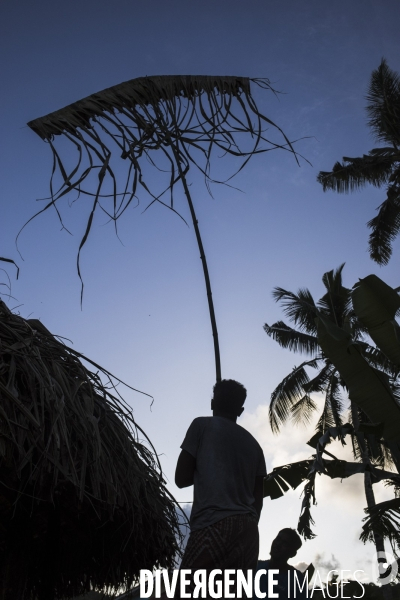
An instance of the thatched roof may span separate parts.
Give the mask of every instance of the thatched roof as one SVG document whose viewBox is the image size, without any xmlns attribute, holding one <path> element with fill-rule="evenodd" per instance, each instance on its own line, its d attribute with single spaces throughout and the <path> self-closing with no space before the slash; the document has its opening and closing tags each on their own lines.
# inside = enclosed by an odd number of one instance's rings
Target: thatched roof
<svg viewBox="0 0 400 600">
<path fill-rule="evenodd" d="M 178 524 L 174 501 L 167 490 L 155 452 L 139 440 L 144 434 L 136 424 L 128 408 L 112 387 L 113 380 L 109 373 L 101 371 L 108 379 L 108 385 L 102 383 L 99 365 L 95 374 L 83 365 L 81 355 L 53 337 L 38 320 L 26 320 L 14 314 L 0 300 L 0 598 L 50 600 L 82 594 L 93 587 L 118 589 L 122 585 L 132 586 L 141 568 L 157 566 L 171 567 L 177 550 Z"/>
</svg>

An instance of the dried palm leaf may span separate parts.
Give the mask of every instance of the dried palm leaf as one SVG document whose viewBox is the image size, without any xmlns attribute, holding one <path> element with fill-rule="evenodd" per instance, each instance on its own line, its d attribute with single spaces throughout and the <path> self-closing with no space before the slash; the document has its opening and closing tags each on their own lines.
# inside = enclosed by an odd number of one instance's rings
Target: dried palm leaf
<svg viewBox="0 0 400 600">
<path fill-rule="evenodd" d="M 8 291 L 9 292 L 5 294 L 9 297 L 11 297 L 11 281 L 7 271 L 4 269 L 0 269 L 5 275 L 7 279 L 8 283 L 4 283 L 0 278 L 0 295 L 4 293 L 4 289 L 5 287 Z M 16 269 L 16 277 L 18 280 L 19 272 L 19 268 L 15 261 L 11 259 L 3 257 L 0 257 L 0 262 L 4 262 L 9 264 L 13 264 Z"/>
<path fill-rule="evenodd" d="M 140 568 L 172 567 L 178 547 L 179 528 L 175 503 L 165 486 L 157 455 L 150 444 L 139 439 L 147 437 L 134 420 L 131 412 L 115 389 L 115 380 L 110 373 L 59 341 L 37 320 L 28 321 L 10 312 L 4 303 L 0 301 L 0 600 L 51 600 L 81 594 L 95 588 L 116 589 L 132 585 L 138 576 Z M 82 358 L 96 368 L 96 374 L 84 366 Z M 107 383 L 102 382 L 100 374 L 106 377 Z"/>
<path fill-rule="evenodd" d="M 204 175 L 207 188 L 211 182 L 217 182 L 210 175 L 211 156 L 216 151 L 242 159 L 242 163 L 236 172 L 240 171 L 253 155 L 279 148 L 296 154 L 291 143 L 281 129 L 268 118 L 260 113 L 250 90 L 251 83 L 265 90 L 274 91 L 267 79 L 253 79 L 229 76 L 153 76 L 134 79 L 96 93 L 46 116 L 29 122 L 28 126 L 50 145 L 53 155 L 53 164 L 48 202 L 35 216 L 52 207 L 56 209 L 60 222 L 59 200 L 73 190 L 93 198 L 84 234 L 79 245 L 77 261 L 77 270 L 83 286 L 80 265 L 80 253 L 89 236 L 96 211 L 103 210 L 115 224 L 135 198 L 140 187 L 150 195 L 151 201 L 147 208 L 156 201 L 174 211 L 174 187 L 180 180 L 189 206 L 203 267 L 213 335 L 217 380 L 221 380 L 221 373 L 218 336 L 207 265 L 198 223 L 186 177 L 191 165 L 195 165 Z M 56 136 L 61 136 L 76 148 L 78 154 L 76 164 L 68 170 L 55 145 Z M 114 163 L 114 153 L 127 160 L 123 186 L 119 192 Z M 163 188 L 155 191 L 152 179 L 147 176 L 147 165 L 154 165 L 166 178 Z M 279 134 L 281 143 L 265 137 L 263 127 L 275 129 Z M 61 186 L 54 190 L 54 177 L 57 172 L 61 175 Z M 169 192 L 168 202 L 161 198 Z M 90 176 L 97 172 L 97 181 Z M 239 145 L 242 139 L 246 147 Z"/>
</svg>

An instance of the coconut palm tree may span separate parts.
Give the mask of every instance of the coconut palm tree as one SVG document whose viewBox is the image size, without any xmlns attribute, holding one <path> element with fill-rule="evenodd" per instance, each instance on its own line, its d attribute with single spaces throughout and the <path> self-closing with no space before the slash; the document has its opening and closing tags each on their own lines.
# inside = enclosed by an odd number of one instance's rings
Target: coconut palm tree
<svg viewBox="0 0 400 600">
<path fill-rule="evenodd" d="M 281 425 L 290 418 L 294 424 L 307 423 L 318 406 L 310 395 L 314 393 L 324 393 L 325 397 L 322 411 L 317 424 L 316 434 L 322 434 L 330 427 L 342 427 L 345 408 L 344 383 L 339 372 L 331 361 L 322 351 L 318 340 L 316 318 L 321 317 L 348 331 L 369 364 L 389 376 L 393 389 L 397 390 L 396 382 L 399 370 L 378 347 L 373 346 L 366 341 L 367 329 L 357 318 L 352 307 L 351 290 L 342 285 L 343 264 L 337 269 L 325 273 L 321 279 L 327 291 L 316 303 L 308 289 L 300 289 L 297 294 L 278 287 L 274 289 L 273 296 L 282 306 L 285 313 L 297 328 L 293 328 L 282 321 L 278 321 L 272 325 L 264 324 L 264 331 L 283 347 L 292 351 L 310 355 L 310 357 L 292 370 L 278 385 L 272 393 L 269 409 L 269 418 L 272 431 L 278 433 Z M 310 379 L 306 368 L 318 369 L 318 373 Z M 388 453 L 383 446 L 381 461 L 388 460 Z M 372 455 L 376 454 L 375 461 L 382 453 L 371 449 Z M 368 422 L 368 417 L 364 412 L 361 416 L 363 422 Z M 353 419 L 360 419 L 359 415 L 352 411 Z"/>
<path fill-rule="evenodd" d="M 338 269 L 325 273 L 322 278 L 326 291 L 322 298 L 316 303 L 308 289 L 300 289 L 297 294 L 278 287 L 273 291 L 273 298 L 281 304 L 285 313 L 298 329 L 292 328 L 281 320 L 272 325 L 264 324 L 264 331 L 283 347 L 292 351 L 310 355 L 309 359 L 296 366 L 289 375 L 285 377 L 272 393 L 269 409 L 270 425 L 275 433 L 279 432 L 280 425 L 290 418 L 296 424 L 309 422 L 312 413 L 318 408 L 315 402 L 310 395 L 317 392 L 325 394 L 325 402 L 316 430 L 322 434 L 328 427 L 343 425 L 343 414 L 344 406 L 341 391 L 341 378 L 331 361 L 323 354 L 318 343 L 316 319 L 320 314 L 340 327 L 344 326 L 351 330 L 353 338 L 361 341 L 362 327 L 355 317 L 351 305 L 351 290 L 342 285 L 342 276 L 343 264 Z M 364 352 L 372 361 L 380 360 L 385 368 L 387 361 L 367 344 L 363 344 Z M 310 380 L 306 368 L 318 369 L 318 374 Z"/>
<path fill-rule="evenodd" d="M 372 346 L 365 341 L 366 328 L 358 321 L 352 307 L 351 290 L 342 285 L 343 263 L 338 269 L 325 273 L 322 279 L 326 292 L 316 303 L 308 289 L 300 289 L 297 294 L 280 288 L 275 288 L 273 295 L 276 301 L 281 303 L 285 313 L 297 328 L 292 328 L 281 320 L 271 325 L 265 324 L 264 329 L 268 335 L 277 341 L 281 347 L 294 351 L 311 355 L 311 358 L 303 362 L 281 381 L 272 393 L 269 411 L 270 424 L 273 431 L 277 434 L 282 424 L 290 419 L 296 424 L 308 422 L 317 405 L 310 395 L 314 393 L 324 393 L 325 399 L 313 439 L 317 439 L 333 426 L 343 431 L 343 423 L 346 387 L 339 372 L 331 361 L 323 352 L 319 344 L 317 334 L 317 318 L 321 317 L 348 331 L 362 350 L 363 355 L 369 364 L 390 376 L 393 387 L 395 388 L 398 371 L 378 348 Z M 352 434 L 353 451 L 355 458 L 361 460 L 364 465 L 384 466 L 392 463 L 390 452 L 386 444 L 378 437 L 371 433 L 367 434 L 361 432 L 360 425 L 370 422 L 367 416 L 355 403 L 351 401 L 349 418 L 353 425 Z M 364 470 L 364 486 L 368 509 L 373 510 L 376 504 L 372 485 L 371 472 Z M 374 531 L 373 538 L 377 552 L 384 552 L 384 541 L 380 532 Z M 318 373 L 310 379 L 306 368 L 318 369 Z M 309 485 L 310 489 L 306 501 L 309 505 L 314 483 L 312 479 Z M 306 526 L 306 538 L 315 536 Z"/>
<path fill-rule="evenodd" d="M 297 157 L 292 145 L 281 129 L 259 111 L 251 92 L 250 85 L 274 92 L 268 80 L 228 76 L 154 76 L 134 79 L 99 92 L 46 116 L 29 122 L 29 127 L 50 145 L 53 155 L 53 168 L 51 177 L 49 203 L 37 214 L 54 207 L 60 220 L 59 201 L 72 191 L 92 197 L 92 206 L 78 251 L 77 270 L 83 286 L 80 268 L 80 253 L 90 233 L 95 212 L 102 209 L 115 224 L 132 202 L 140 188 L 150 196 L 150 205 L 158 203 L 177 213 L 174 192 L 176 184 L 181 182 L 193 225 L 203 267 L 213 337 L 217 382 L 222 378 L 217 327 L 208 268 L 195 209 L 187 178 L 191 166 L 197 167 L 203 175 L 209 192 L 210 182 L 222 183 L 211 176 L 210 168 L 215 152 L 236 157 L 242 161 L 236 172 L 240 171 L 253 155 L 279 148 L 293 153 Z M 77 163 L 68 173 L 53 140 L 63 136 L 78 152 Z M 123 187 L 119 193 L 113 163 L 115 154 L 125 160 L 126 173 Z M 158 181 L 164 172 L 165 184 L 156 191 L 153 177 L 148 176 L 149 165 L 157 168 L 159 172 Z M 264 126 L 279 133 L 279 142 L 265 136 Z M 57 169 L 61 177 L 61 188 L 54 190 L 53 177 Z M 89 176 L 97 172 L 98 177 L 94 180 Z M 169 200 L 164 200 L 164 194 L 169 195 Z M 89 181 L 89 189 L 83 187 Z"/>
<path fill-rule="evenodd" d="M 377 216 L 370 220 L 367 225 L 372 230 L 369 239 L 369 249 L 371 258 L 379 264 L 383 265 L 388 263 L 392 253 L 392 243 L 400 231 L 400 76 L 388 67 L 386 60 L 383 58 L 378 68 L 372 72 L 367 98 L 367 106 L 368 124 L 377 141 L 384 145 L 373 149 L 367 154 L 357 158 L 343 157 L 343 163 L 337 162 L 331 172 L 321 171 L 316 179 L 322 184 L 324 191 L 333 190 L 343 194 L 364 187 L 367 183 L 379 188 L 384 186 L 386 190 L 386 198 L 379 208 Z"/>
</svg>

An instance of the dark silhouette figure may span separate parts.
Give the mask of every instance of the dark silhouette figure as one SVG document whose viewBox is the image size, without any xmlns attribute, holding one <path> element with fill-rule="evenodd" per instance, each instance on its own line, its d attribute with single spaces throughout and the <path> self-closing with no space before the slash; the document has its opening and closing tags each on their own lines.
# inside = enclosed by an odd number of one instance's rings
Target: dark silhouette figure
<svg viewBox="0 0 400 600">
<path fill-rule="evenodd" d="M 214 386 L 214 393 L 211 405 L 213 416 L 196 418 L 192 423 L 181 446 L 182 450 L 177 463 L 175 482 L 180 489 L 194 484 L 194 501 L 190 520 L 191 532 L 180 569 L 205 569 L 209 572 L 214 569 L 241 569 L 246 572 L 256 567 L 259 547 L 258 524 L 263 502 L 263 481 L 266 471 L 264 456 L 261 447 L 251 434 L 235 422 L 242 413 L 247 391 L 241 384 L 233 380 L 223 380 Z M 233 584 L 231 591 L 237 588 Z"/>
<path fill-rule="evenodd" d="M 259 586 L 261 593 L 266 593 L 268 599 L 270 591 L 279 594 L 279 600 L 285 600 L 288 598 L 296 598 L 300 600 L 307 598 L 306 583 L 303 587 L 304 574 L 300 571 L 288 563 L 289 559 L 294 557 L 302 545 L 302 541 L 296 530 L 289 528 L 284 528 L 278 534 L 271 544 L 270 559 L 265 561 L 258 561 L 257 566 L 257 571 L 264 570 L 267 572 L 261 575 Z M 268 578 L 272 576 L 275 582 L 272 588 Z M 271 574 L 272 569 L 278 572 Z M 253 599 L 257 598 L 256 593 Z M 296 587 L 296 593 L 293 592 Z"/>
</svg>

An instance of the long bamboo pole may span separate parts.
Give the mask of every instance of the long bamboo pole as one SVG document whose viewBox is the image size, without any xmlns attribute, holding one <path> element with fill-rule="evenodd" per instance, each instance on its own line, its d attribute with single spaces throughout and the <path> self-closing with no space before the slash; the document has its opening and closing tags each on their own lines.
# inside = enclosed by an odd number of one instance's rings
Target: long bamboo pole
<svg viewBox="0 0 400 600">
<path fill-rule="evenodd" d="M 198 220 L 196 215 L 184 172 L 183 172 L 179 156 L 179 152 L 171 140 L 171 145 L 177 165 L 180 177 L 189 207 L 194 228 L 199 249 L 202 263 L 207 295 L 210 316 L 214 345 L 215 362 L 216 372 L 216 381 L 221 382 L 221 368 L 219 344 L 218 334 L 212 295 L 211 286 L 207 263 L 203 245 L 198 224 Z"/>
</svg>

